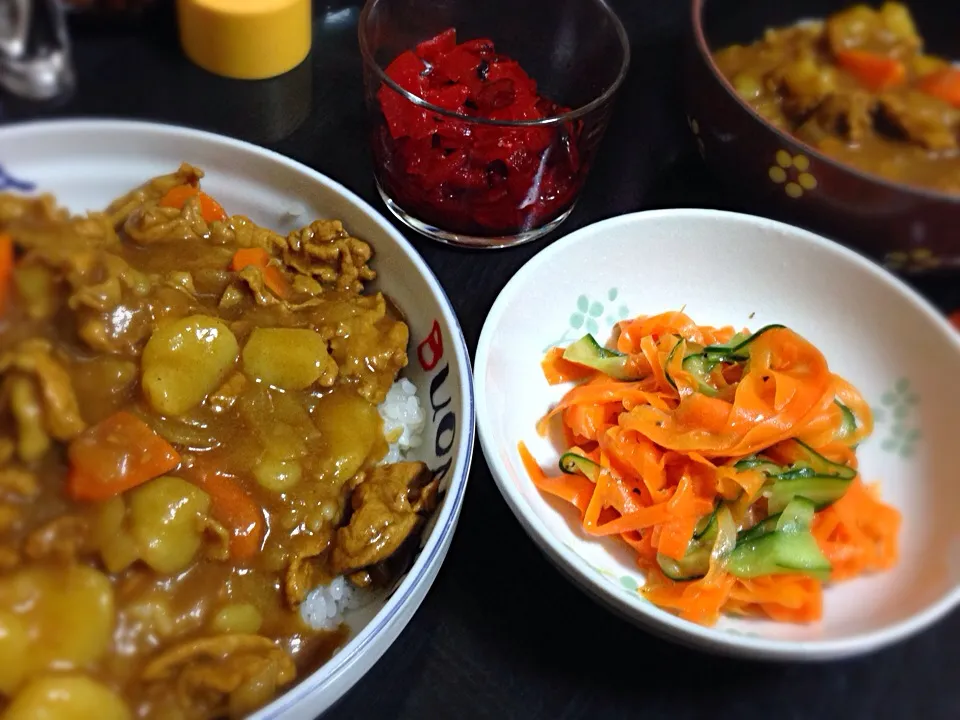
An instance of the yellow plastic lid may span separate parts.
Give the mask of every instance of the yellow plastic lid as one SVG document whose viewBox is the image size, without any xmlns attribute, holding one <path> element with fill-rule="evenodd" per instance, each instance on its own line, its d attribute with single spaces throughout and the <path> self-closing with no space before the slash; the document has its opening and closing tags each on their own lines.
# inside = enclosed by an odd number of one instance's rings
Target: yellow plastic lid
<svg viewBox="0 0 960 720">
<path fill-rule="evenodd" d="M 311 47 L 312 29 L 311 0 L 177 0 L 178 20 L 181 44 L 185 53 L 194 63 L 211 72 L 222 76 L 241 79 L 263 79 L 286 73 L 305 59 Z"/>
</svg>

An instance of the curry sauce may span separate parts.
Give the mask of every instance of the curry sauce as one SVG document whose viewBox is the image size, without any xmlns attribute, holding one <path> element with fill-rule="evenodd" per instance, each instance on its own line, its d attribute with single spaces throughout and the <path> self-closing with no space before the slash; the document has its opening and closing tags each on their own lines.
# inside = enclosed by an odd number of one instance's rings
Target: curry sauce
<svg viewBox="0 0 960 720">
<path fill-rule="evenodd" d="M 311 589 L 341 575 L 358 588 L 386 587 L 395 579 L 436 498 L 436 484 L 422 463 L 380 464 L 389 446 L 377 408 L 407 362 L 408 327 L 385 295 L 364 292 L 373 277 L 370 245 L 350 235 L 338 221 L 320 220 L 285 237 L 224 210 L 198 189 L 202 172 L 185 164 L 177 172 L 150 180 L 99 212 L 74 217 L 49 198 L 0 195 L 0 228 L 10 261 L 0 297 L 0 706 L 10 720 L 34 717 L 58 696 L 73 716 L 199 720 L 244 716 L 326 662 L 346 638 L 346 627 L 314 628 L 305 622 L 298 608 Z"/>
<path fill-rule="evenodd" d="M 737 91 L 766 121 L 843 163 L 893 181 L 945 192 L 960 192 L 960 71 L 944 59 L 924 53 L 923 42 L 906 5 L 889 1 L 877 10 L 860 4 L 819 21 L 803 22 L 791 27 L 767 30 L 761 40 L 748 45 L 733 45 L 715 53 L 715 62 Z"/>
</svg>

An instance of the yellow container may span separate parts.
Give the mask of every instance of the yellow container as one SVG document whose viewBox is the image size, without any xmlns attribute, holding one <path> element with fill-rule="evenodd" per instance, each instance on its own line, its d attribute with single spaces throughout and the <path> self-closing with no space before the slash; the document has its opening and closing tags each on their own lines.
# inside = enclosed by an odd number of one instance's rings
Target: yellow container
<svg viewBox="0 0 960 720">
<path fill-rule="evenodd" d="M 218 75 L 240 79 L 264 79 L 285 73 L 298 65 L 309 53 L 312 37 L 311 0 L 177 0 L 178 20 L 181 44 L 186 55 L 199 66 Z"/>
</svg>

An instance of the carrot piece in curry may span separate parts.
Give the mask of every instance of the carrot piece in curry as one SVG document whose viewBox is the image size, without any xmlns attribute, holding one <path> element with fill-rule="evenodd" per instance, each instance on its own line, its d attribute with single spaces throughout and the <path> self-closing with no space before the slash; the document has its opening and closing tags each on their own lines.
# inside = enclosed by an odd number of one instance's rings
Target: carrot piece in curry
<svg viewBox="0 0 960 720">
<path fill-rule="evenodd" d="M 950 67 L 923 76 L 917 83 L 918 88 L 922 91 L 943 101 L 955 107 L 960 108 L 960 70 Z"/>
<path fill-rule="evenodd" d="M 230 555 L 232 559 L 241 561 L 253 558 L 259 551 L 263 542 L 264 528 L 264 520 L 262 511 L 254 501 L 230 475 L 200 466 L 195 466 L 186 476 L 210 496 L 212 515 L 227 527 L 230 533 Z"/>
<path fill-rule="evenodd" d="M 289 296 L 291 288 L 287 280 L 282 273 L 279 268 L 269 263 L 270 259 L 269 253 L 262 248 L 242 248 L 234 254 L 231 265 L 233 271 L 238 272 L 246 267 L 253 266 L 259 268 L 263 276 L 263 281 L 271 291 L 281 298 L 285 298 Z"/>
<path fill-rule="evenodd" d="M 160 199 L 159 206 L 164 207 L 182 209 L 188 199 L 198 195 L 202 217 L 208 224 L 217 221 L 222 222 L 228 217 L 221 205 L 210 196 L 203 192 L 198 187 L 191 185 L 178 185 L 173 187 Z"/>
<path fill-rule="evenodd" d="M 866 88 L 873 91 L 883 90 L 903 83 L 906 77 L 906 68 L 901 61 L 881 54 L 860 50 L 844 50 L 836 54 L 838 65 L 855 77 Z"/>
<path fill-rule="evenodd" d="M 181 458 L 175 449 L 144 422 L 128 412 L 120 411 L 89 428 L 71 442 L 68 449 L 69 469 L 67 480 L 67 490 L 72 499 L 90 501 L 105 500 L 173 470 L 180 464 Z"/>
<path fill-rule="evenodd" d="M 14 248 L 12 239 L 9 235 L 3 234 L 0 237 L 0 318 L 4 314 L 7 297 L 9 295 L 12 279 L 14 260 Z"/>
</svg>

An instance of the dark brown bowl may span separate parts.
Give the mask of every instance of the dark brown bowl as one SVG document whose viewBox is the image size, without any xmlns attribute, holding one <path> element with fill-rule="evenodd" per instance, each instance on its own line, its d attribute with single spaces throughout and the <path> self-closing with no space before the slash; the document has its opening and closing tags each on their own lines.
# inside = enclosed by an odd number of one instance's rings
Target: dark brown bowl
<svg viewBox="0 0 960 720">
<path fill-rule="evenodd" d="M 802 19 L 820 18 L 855 4 L 858 0 L 692 0 L 692 32 L 687 46 L 685 87 L 688 121 L 704 160 L 722 185 L 743 196 L 751 211 L 798 225 L 835 239 L 881 262 L 890 269 L 907 273 L 926 273 L 960 267 L 960 196 L 895 183 L 834 161 L 817 150 L 772 126 L 743 101 L 715 65 L 710 52 L 734 43 L 748 43 L 760 38 L 765 28 L 786 26 Z M 953 33 L 960 23 L 960 3 L 937 3 L 932 0 L 908 1 L 929 52 L 948 57 L 957 50 Z"/>
</svg>

